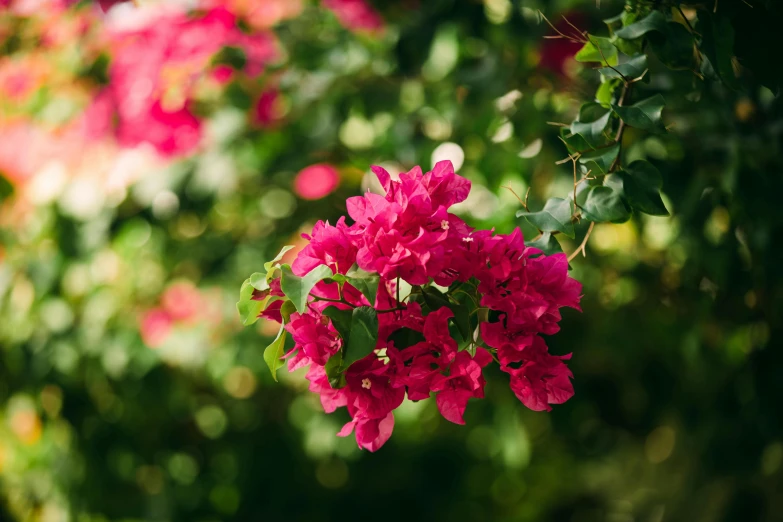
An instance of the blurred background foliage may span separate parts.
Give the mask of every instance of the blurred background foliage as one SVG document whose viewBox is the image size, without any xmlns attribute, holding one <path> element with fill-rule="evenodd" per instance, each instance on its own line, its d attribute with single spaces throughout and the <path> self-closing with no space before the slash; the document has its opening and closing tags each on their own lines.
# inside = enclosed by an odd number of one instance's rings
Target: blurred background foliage
<svg viewBox="0 0 783 522">
<path fill-rule="evenodd" d="M 657 137 L 628 132 L 626 158 L 647 158 L 662 172 L 664 201 L 672 217 L 637 216 L 625 224 L 596 226 L 583 258 L 573 260 L 573 275 L 584 283 L 583 313 L 567 312 L 559 334 L 548 340 L 553 353 L 573 352 L 576 397 L 548 414 L 528 411 L 515 399 L 502 375 L 489 371 L 487 400 L 470 404 L 464 428 L 442 420 L 431 402 L 406 403 L 399 412 L 394 437 L 376 455 L 359 451 L 353 440 L 334 437 L 346 418 L 325 415 L 299 373 L 273 383 L 260 353 L 271 327 L 241 328 L 234 305 L 240 281 L 318 221 L 345 214 L 345 197 L 376 187 L 367 172 L 372 163 L 398 171 L 448 158 L 474 184 L 471 197 L 459 210 L 471 224 L 505 233 L 519 225 L 531 239 L 537 232 L 515 215 L 521 206 L 507 185 L 538 209 L 549 196 L 569 193 L 572 173 L 553 122 L 570 122 L 599 85 L 596 72 L 571 58 L 580 46 L 553 39 L 538 10 L 562 28 L 564 15 L 580 29 L 606 35 L 604 20 L 622 12 L 623 3 L 585 0 L 256 1 L 205 2 L 183 19 L 203 20 L 217 8 L 232 17 L 223 41 L 211 25 L 191 27 L 158 5 L 8 0 L 0 3 L 0 238 L 0 519 L 25 521 L 442 520 L 663 522 L 773 521 L 783 518 L 782 330 L 783 286 L 779 271 L 783 218 L 778 202 L 783 118 L 778 92 L 780 69 L 760 58 L 773 51 L 779 8 L 774 2 L 719 0 L 714 9 L 731 13 L 734 35 L 734 70 L 744 83 L 734 89 L 688 70 L 669 70 L 651 59 L 652 80 L 643 91 L 665 95 L 668 133 Z M 695 24 L 708 5 L 631 2 Z M 136 44 L 122 36 L 125 23 L 157 28 Z M 159 49 L 183 41 L 185 59 L 166 69 L 176 53 Z M 141 117 L 123 105 L 137 95 L 147 102 Z M 150 83 L 121 90 L 125 77 Z M 567 253 L 579 243 L 565 239 Z"/>
</svg>

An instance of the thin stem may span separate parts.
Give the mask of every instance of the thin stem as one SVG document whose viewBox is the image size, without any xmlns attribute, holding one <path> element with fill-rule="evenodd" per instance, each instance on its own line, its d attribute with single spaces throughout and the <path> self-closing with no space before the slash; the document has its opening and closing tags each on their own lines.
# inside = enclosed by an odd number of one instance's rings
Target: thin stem
<svg viewBox="0 0 783 522">
<path fill-rule="evenodd" d="M 582 242 L 578 248 L 568 257 L 569 264 L 581 251 L 584 257 L 586 257 L 585 247 L 595 225 L 595 222 L 591 222 L 587 232 Z"/>
</svg>

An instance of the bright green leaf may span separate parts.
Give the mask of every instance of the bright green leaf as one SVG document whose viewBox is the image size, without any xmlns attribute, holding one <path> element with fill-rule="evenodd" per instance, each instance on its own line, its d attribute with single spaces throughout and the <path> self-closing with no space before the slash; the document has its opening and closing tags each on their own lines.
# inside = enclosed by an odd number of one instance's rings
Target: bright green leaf
<svg viewBox="0 0 783 522">
<path fill-rule="evenodd" d="M 602 82 L 597 90 L 595 98 L 600 105 L 605 108 L 609 108 L 614 100 L 614 93 L 617 87 L 623 83 L 621 81 L 609 79 Z"/>
<path fill-rule="evenodd" d="M 277 264 L 284 256 L 287 252 L 295 247 L 291 245 L 287 245 L 282 248 L 280 252 L 276 255 L 274 259 L 265 263 L 264 264 L 264 268 L 267 274 L 267 281 L 271 280 L 273 276 L 274 272 L 273 268 L 280 267 Z"/>
<path fill-rule="evenodd" d="M 283 366 L 285 362 L 282 358 L 285 353 L 285 345 L 287 332 L 282 324 L 281 327 L 275 340 L 265 348 L 263 357 L 271 372 L 274 380 L 277 381 L 276 373 L 279 368 Z"/>
<path fill-rule="evenodd" d="M 249 279 L 250 285 L 257 290 L 262 291 L 268 290 L 270 287 L 267 280 L 267 274 L 265 273 L 256 272 L 251 275 Z"/>
<path fill-rule="evenodd" d="M 574 227 L 571 220 L 572 216 L 572 204 L 570 200 L 558 198 L 550 198 L 546 203 L 543 210 L 536 212 L 518 211 L 516 217 L 524 217 L 527 221 L 540 230 L 552 232 L 557 231 L 562 233 L 569 237 L 574 238 Z"/>
<path fill-rule="evenodd" d="M 582 207 L 582 214 L 584 218 L 597 223 L 606 222 L 620 223 L 626 221 L 630 218 L 630 213 L 622 200 L 621 193 L 608 186 L 597 186 L 591 188 L 588 193 L 584 204 Z"/>
<path fill-rule="evenodd" d="M 588 35 L 589 41 L 575 54 L 575 59 L 580 62 L 599 62 L 606 65 L 616 65 L 618 58 L 617 49 L 609 38 Z"/>
<path fill-rule="evenodd" d="M 250 279 L 244 281 L 240 289 L 240 298 L 236 305 L 239 314 L 243 325 L 248 326 L 254 324 L 257 320 L 259 315 L 265 308 L 272 296 L 268 295 L 261 300 L 257 300 L 253 299 L 255 290 Z"/>
<path fill-rule="evenodd" d="M 657 94 L 630 106 L 624 106 L 612 105 L 612 108 L 625 123 L 630 126 L 651 132 L 667 132 L 661 118 L 661 114 L 665 101 L 662 95 Z"/>
<path fill-rule="evenodd" d="M 295 276 L 288 265 L 282 265 L 281 268 L 282 275 L 281 280 L 281 289 L 286 296 L 292 301 L 297 311 L 303 313 L 306 309 L 309 294 L 317 283 L 334 275 L 331 270 L 327 265 L 320 265 L 316 267 L 303 277 Z"/>
</svg>

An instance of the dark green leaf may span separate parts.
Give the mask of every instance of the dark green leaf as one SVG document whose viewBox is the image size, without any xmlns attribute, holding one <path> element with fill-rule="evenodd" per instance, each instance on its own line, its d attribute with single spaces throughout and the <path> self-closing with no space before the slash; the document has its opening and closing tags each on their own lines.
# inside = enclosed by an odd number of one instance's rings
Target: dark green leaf
<svg viewBox="0 0 783 522">
<path fill-rule="evenodd" d="M 626 221 L 630 218 L 630 213 L 626 207 L 619 192 L 608 186 L 597 186 L 591 188 L 587 194 L 582 213 L 584 218 L 597 223 L 607 222 L 620 223 Z"/>
<path fill-rule="evenodd" d="M 570 127 L 560 127 L 560 136 L 570 152 L 576 152 L 591 148 L 589 144 L 579 135 L 570 133 Z"/>
<path fill-rule="evenodd" d="M 607 140 L 603 133 L 604 130 L 608 124 L 611 115 L 611 111 L 606 111 L 603 115 L 594 121 L 586 122 L 574 121 L 570 127 L 571 133 L 581 135 L 591 148 L 595 148 L 604 144 Z"/>
<path fill-rule="evenodd" d="M 546 255 L 550 255 L 563 252 L 562 247 L 552 234 L 548 232 L 543 232 L 540 237 L 534 240 L 525 242 L 527 246 L 541 250 Z"/>
<path fill-rule="evenodd" d="M 665 101 L 662 95 L 657 94 L 630 106 L 624 106 L 612 105 L 612 108 L 625 123 L 630 126 L 651 132 L 667 132 L 661 118 L 661 114 Z"/>
<path fill-rule="evenodd" d="M 10 183 L 4 176 L 0 175 L 0 203 L 7 198 L 13 193 L 14 189 Z"/>
<path fill-rule="evenodd" d="M 689 31 L 683 25 L 670 21 L 667 25 L 668 30 L 665 34 L 653 33 L 649 36 L 649 41 L 653 50 L 660 61 L 667 66 L 674 69 L 686 69 L 691 68 L 694 64 L 694 50 L 693 37 Z"/>
<path fill-rule="evenodd" d="M 643 54 L 639 54 L 629 59 L 627 62 L 618 64 L 612 68 L 606 67 L 599 69 L 600 73 L 607 78 L 624 78 L 627 80 L 632 80 L 641 77 L 647 68 L 647 56 Z"/>
<path fill-rule="evenodd" d="M 632 163 L 625 169 L 614 174 L 606 180 L 608 185 L 611 181 L 612 186 L 620 190 L 630 206 L 634 210 L 652 215 L 663 216 L 669 215 L 660 195 L 660 189 L 662 185 L 661 173 L 648 161 L 638 160 Z"/>
<path fill-rule="evenodd" d="M 540 230 L 552 232 L 557 231 L 562 233 L 569 237 L 574 238 L 574 227 L 571 220 L 572 214 L 572 205 L 570 200 L 558 198 L 550 198 L 546 203 L 542 211 L 534 212 L 520 211 L 516 213 L 517 217 L 524 217 L 534 226 Z"/>
<path fill-rule="evenodd" d="M 617 49 L 609 38 L 588 35 L 589 41 L 575 54 L 575 59 L 580 62 L 599 62 L 603 64 L 614 65 L 617 63 Z"/>
<path fill-rule="evenodd" d="M 297 311 L 303 313 L 306 309 L 309 294 L 317 283 L 334 275 L 331 270 L 327 265 L 321 265 L 316 267 L 303 277 L 295 276 L 288 265 L 282 265 L 281 268 L 282 275 L 281 280 L 281 289 L 286 296 L 292 301 Z"/>
<path fill-rule="evenodd" d="M 423 334 L 415 330 L 405 327 L 403 327 L 396 330 L 388 337 L 388 341 L 392 342 L 397 350 L 402 350 L 425 340 Z"/>
<path fill-rule="evenodd" d="M 323 311 L 323 315 L 327 316 L 332 320 L 332 324 L 346 344 L 350 336 L 352 320 L 352 309 L 341 310 L 335 306 L 329 306 Z"/>
<path fill-rule="evenodd" d="M 700 48 L 706 55 L 712 65 L 715 72 L 726 86 L 734 90 L 738 90 L 740 86 L 735 74 L 733 65 L 735 32 L 730 19 L 722 13 L 714 13 L 701 11 L 699 18 L 703 16 L 708 18 L 698 27 L 702 34 L 702 40 Z"/>
<path fill-rule="evenodd" d="M 584 165 L 586 169 L 591 170 L 593 175 L 604 174 L 608 173 L 610 171 L 611 167 L 618 155 L 620 148 L 620 143 L 615 144 L 580 156 L 579 162 Z"/>
<path fill-rule="evenodd" d="M 667 21 L 664 15 L 659 11 L 652 11 L 651 14 L 643 19 L 615 31 L 616 36 L 625 39 L 633 40 L 639 38 L 652 31 L 656 31 L 665 34 L 667 31 Z"/>
<path fill-rule="evenodd" d="M 283 366 L 285 362 L 282 358 L 285 353 L 285 345 L 287 334 L 288 333 L 282 325 L 275 340 L 265 348 L 263 357 L 271 372 L 274 380 L 277 381 L 276 373 L 279 368 Z"/>
<path fill-rule="evenodd" d="M 371 307 L 364 306 L 355 308 L 352 313 L 351 328 L 348 341 L 343 354 L 343 368 L 347 369 L 355 362 L 367 356 L 375 350 L 378 338 L 378 319 L 376 310 Z"/>
</svg>

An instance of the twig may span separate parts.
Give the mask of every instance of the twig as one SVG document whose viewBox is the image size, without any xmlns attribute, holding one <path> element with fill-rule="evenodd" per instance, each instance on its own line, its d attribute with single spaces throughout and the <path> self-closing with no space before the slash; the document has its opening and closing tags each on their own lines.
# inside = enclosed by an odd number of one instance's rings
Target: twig
<svg viewBox="0 0 783 522">
<path fill-rule="evenodd" d="M 567 259 L 569 263 L 577 256 L 579 252 L 582 252 L 584 258 L 586 255 L 585 247 L 595 225 L 595 222 L 591 222 L 586 234 L 578 248 L 570 255 L 569 255 Z"/>
</svg>

